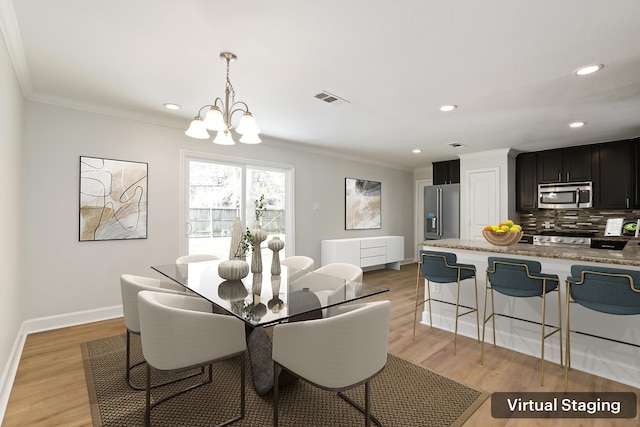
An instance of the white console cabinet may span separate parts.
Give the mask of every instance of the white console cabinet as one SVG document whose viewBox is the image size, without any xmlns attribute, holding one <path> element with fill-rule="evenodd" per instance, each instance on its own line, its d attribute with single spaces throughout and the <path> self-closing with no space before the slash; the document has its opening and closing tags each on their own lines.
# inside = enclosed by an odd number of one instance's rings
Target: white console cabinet
<svg viewBox="0 0 640 427">
<path fill-rule="evenodd" d="M 404 258 L 404 236 L 382 236 L 378 237 L 356 238 L 321 240 L 321 265 L 340 262 L 353 264 L 363 268 L 367 267 L 382 266 L 396 270 L 400 270 L 400 263 Z"/>
</svg>

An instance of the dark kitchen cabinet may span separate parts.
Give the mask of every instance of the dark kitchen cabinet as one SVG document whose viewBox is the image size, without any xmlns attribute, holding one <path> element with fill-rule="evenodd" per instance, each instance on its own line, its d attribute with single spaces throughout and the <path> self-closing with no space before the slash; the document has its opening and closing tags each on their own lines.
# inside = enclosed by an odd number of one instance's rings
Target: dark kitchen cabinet
<svg viewBox="0 0 640 427">
<path fill-rule="evenodd" d="M 594 202 L 594 208 L 605 209 L 631 209 L 637 204 L 635 193 L 635 172 L 636 154 L 635 143 L 631 140 L 612 143 L 594 145 L 594 166 L 593 170 Z"/>
<path fill-rule="evenodd" d="M 433 184 L 436 185 L 456 183 L 460 183 L 460 159 L 455 160 L 436 162 L 432 162 L 433 170 Z"/>
<path fill-rule="evenodd" d="M 516 208 L 518 211 L 536 209 L 537 205 L 537 153 L 521 153 L 516 158 Z"/>
<path fill-rule="evenodd" d="M 592 150 L 591 146 L 579 146 L 569 148 L 541 151 L 537 153 L 537 173 L 538 183 L 572 182 L 581 181 L 592 181 Z"/>
</svg>

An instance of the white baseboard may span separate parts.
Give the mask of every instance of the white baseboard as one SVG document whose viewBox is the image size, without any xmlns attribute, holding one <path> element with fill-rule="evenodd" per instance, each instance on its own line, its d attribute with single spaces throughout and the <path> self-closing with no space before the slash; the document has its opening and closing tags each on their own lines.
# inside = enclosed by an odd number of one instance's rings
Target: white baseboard
<svg viewBox="0 0 640 427">
<path fill-rule="evenodd" d="M 23 322 L 17 335 L 9 358 L 0 379 L 0 424 L 2 424 L 8 403 L 10 394 L 17 371 L 24 345 L 28 334 L 56 329 L 115 318 L 123 316 L 122 305 L 66 314 L 33 319 Z"/>
</svg>

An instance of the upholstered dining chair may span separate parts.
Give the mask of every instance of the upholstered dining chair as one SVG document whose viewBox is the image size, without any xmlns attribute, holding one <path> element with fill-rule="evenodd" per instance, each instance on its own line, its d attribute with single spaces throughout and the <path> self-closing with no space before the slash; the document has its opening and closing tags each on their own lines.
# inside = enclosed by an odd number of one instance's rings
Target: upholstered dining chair
<svg viewBox="0 0 640 427">
<path fill-rule="evenodd" d="M 309 272 L 314 270 L 315 263 L 313 259 L 306 256 L 299 255 L 297 256 L 291 256 L 281 260 L 281 265 L 285 265 L 291 269 L 289 276 L 289 280 L 294 280 L 299 277 Z"/>
<path fill-rule="evenodd" d="M 214 255 L 208 254 L 192 254 L 190 255 L 186 255 L 178 257 L 175 262 L 177 265 L 190 263 L 191 262 L 199 262 L 216 260 L 220 259 L 219 257 Z"/>
<path fill-rule="evenodd" d="M 481 351 L 481 365 L 484 360 L 485 326 L 488 321 L 492 320 L 493 338 L 493 346 L 496 347 L 495 316 L 501 314 L 495 313 L 495 306 L 494 291 L 507 296 L 519 298 L 537 297 L 541 298 L 541 374 L 540 381 L 542 386 L 544 382 L 545 340 L 551 336 L 557 333 L 559 338 L 560 362 L 562 366 L 561 306 L 561 300 L 559 288 L 559 279 L 557 275 L 542 273 L 540 263 L 536 261 L 512 258 L 489 257 L 486 278 Z M 558 323 L 557 327 L 546 324 L 546 299 L 549 292 L 557 292 Z M 487 319 L 487 303 L 489 290 L 491 290 L 491 315 Z M 552 329 L 547 334 L 547 328 Z"/>
<path fill-rule="evenodd" d="M 290 267 L 294 269 L 301 269 L 311 271 L 314 269 L 314 260 L 310 257 L 298 255 L 299 256 L 292 256 L 285 258 L 281 260 L 281 264 Z"/>
<path fill-rule="evenodd" d="M 413 330 L 413 338 L 415 341 L 415 335 L 417 319 L 418 307 L 427 302 L 429 309 L 429 317 L 430 327 L 432 327 L 431 282 L 444 284 L 457 283 L 456 293 L 455 314 L 454 345 L 454 356 L 457 351 L 457 345 L 458 323 L 459 317 L 476 312 L 476 317 L 478 341 L 480 340 L 478 309 L 478 297 L 476 273 L 475 265 L 458 263 L 456 254 L 448 252 L 421 250 L 419 254 L 418 270 L 417 275 Z M 459 313 L 460 290 L 461 282 L 472 277 L 474 279 L 475 301 L 475 307 L 467 307 L 463 306 L 467 311 Z M 420 301 L 419 296 L 419 292 L 421 283 L 420 276 L 421 273 L 427 281 L 426 292 L 426 299 Z M 449 302 L 443 301 L 438 301 L 449 304 Z"/>
<path fill-rule="evenodd" d="M 147 362 L 146 369 L 145 426 L 150 426 L 151 410 L 164 401 L 208 383 L 212 381 L 212 364 L 220 361 L 238 357 L 240 361 L 240 414 L 218 425 L 227 425 L 245 417 L 245 363 L 246 343 L 244 322 L 235 317 L 215 314 L 210 312 L 210 304 L 205 300 L 194 296 L 142 291 L 138 295 L 142 348 L 144 357 Z M 151 371 L 167 373 L 208 366 L 209 374 L 208 380 L 189 386 L 180 391 L 152 402 L 150 385 Z"/>
<path fill-rule="evenodd" d="M 365 384 L 364 425 L 369 426 L 372 417 L 370 411 L 370 381 L 381 372 L 386 364 L 390 315 L 390 301 L 382 301 L 362 304 L 344 313 L 329 318 L 282 324 L 276 325 L 273 329 L 273 342 L 272 357 L 274 362 L 273 415 L 273 425 L 278 427 L 279 417 L 279 399 L 278 380 L 280 368 L 324 390 L 337 392 L 344 399 L 353 404 L 354 403 L 341 392 Z"/>
<path fill-rule="evenodd" d="M 346 263 L 330 263 L 316 269 L 310 274 L 300 277 L 297 282 L 291 282 L 298 287 L 302 286 L 316 294 L 322 306 L 324 306 L 330 303 L 335 303 L 343 301 L 348 297 L 354 297 L 358 291 L 354 285 L 348 293 L 347 288 L 347 282 L 354 282 L 361 283 L 363 279 L 363 270 L 358 266 Z M 336 313 L 335 308 L 332 307 L 322 310 L 325 317 Z"/>
<path fill-rule="evenodd" d="M 570 308 L 572 303 L 597 312 L 615 315 L 635 315 L 640 314 L 640 271 L 634 270 L 582 265 L 571 265 L 571 275 L 566 280 L 566 342 L 564 391 L 567 392 L 568 374 L 571 365 L 570 348 L 570 332 L 575 332 L 570 329 Z M 591 336 L 607 340 L 609 338 L 592 335 Z M 634 346 L 638 346 L 637 342 L 633 344 Z"/>
<path fill-rule="evenodd" d="M 131 370 L 144 363 L 144 360 L 131 365 L 131 335 L 140 335 L 140 326 L 137 295 L 142 290 L 171 293 L 184 293 L 184 287 L 175 283 L 167 282 L 152 278 L 127 274 L 122 274 L 120 278 L 122 300 L 124 319 L 126 330 L 126 379 L 129 386 L 136 390 L 142 390 L 146 387 L 134 384 L 131 378 Z M 162 383 L 155 386 L 166 385 L 166 383 Z"/>
</svg>

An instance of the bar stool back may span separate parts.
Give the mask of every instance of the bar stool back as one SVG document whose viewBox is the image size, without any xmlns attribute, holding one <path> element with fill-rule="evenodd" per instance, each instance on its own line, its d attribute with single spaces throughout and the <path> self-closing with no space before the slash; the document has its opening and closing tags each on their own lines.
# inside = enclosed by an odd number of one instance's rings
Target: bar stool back
<svg viewBox="0 0 640 427">
<path fill-rule="evenodd" d="M 520 298 L 529 297 L 542 297 L 541 329 L 541 386 L 544 381 L 544 371 L 545 339 L 558 332 L 560 351 L 560 361 L 562 365 L 561 308 L 559 285 L 559 279 L 557 275 L 546 274 L 541 272 L 541 264 L 536 261 L 511 258 L 489 257 L 486 278 L 481 353 L 481 364 L 484 359 L 485 325 L 491 319 L 493 330 L 493 346 L 496 347 L 495 323 L 495 316 L 501 314 L 495 313 L 494 300 L 494 291 L 508 296 Z M 558 327 L 550 326 L 552 330 L 547 334 L 546 313 L 546 294 L 554 291 L 558 293 Z M 491 314 L 487 319 L 487 303 L 489 288 L 491 292 Z"/>
<path fill-rule="evenodd" d="M 418 306 L 428 303 L 429 309 L 429 318 L 431 328 L 432 326 L 432 315 L 430 282 L 441 283 L 457 283 L 456 298 L 456 313 L 454 339 L 454 355 L 456 354 L 457 346 L 458 320 L 461 316 L 475 312 L 478 337 L 478 341 L 480 340 L 478 306 L 478 297 L 476 273 L 475 265 L 458 263 L 456 254 L 447 252 L 421 250 L 419 254 L 419 258 L 417 278 L 413 330 L 413 340 L 415 336 Z M 462 306 L 469 311 L 459 314 L 460 286 L 461 281 L 474 278 L 475 300 L 475 308 Z M 419 301 L 420 275 L 421 271 L 428 284 L 426 288 L 427 295 L 426 299 Z M 437 301 L 449 304 L 451 303 L 444 301 Z"/>
<path fill-rule="evenodd" d="M 613 315 L 633 315 L 640 314 L 640 271 L 613 268 L 582 265 L 572 265 L 571 274 L 566 281 L 566 352 L 564 390 L 567 391 L 568 373 L 571 364 L 570 348 L 570 304 L 575 303 L 592 310 Z M 634 346 L 638 344 L 627 343 Z M 598 337 L 606 340 L 606 337 Z"/>
</svg>

